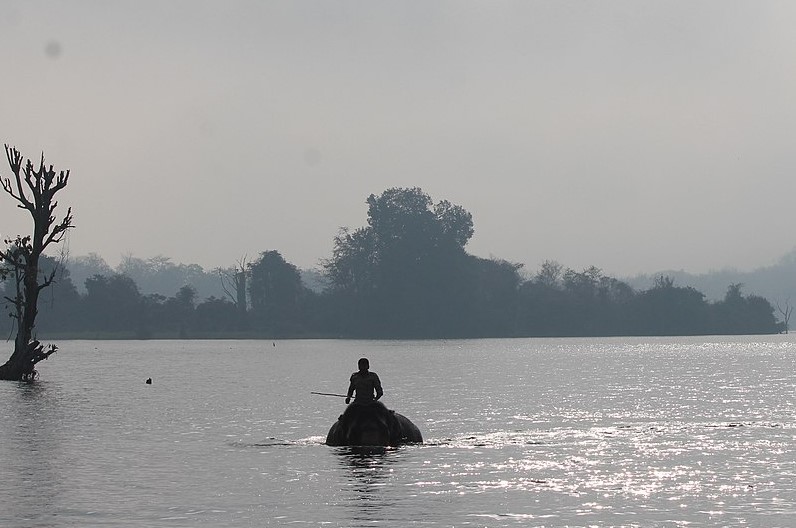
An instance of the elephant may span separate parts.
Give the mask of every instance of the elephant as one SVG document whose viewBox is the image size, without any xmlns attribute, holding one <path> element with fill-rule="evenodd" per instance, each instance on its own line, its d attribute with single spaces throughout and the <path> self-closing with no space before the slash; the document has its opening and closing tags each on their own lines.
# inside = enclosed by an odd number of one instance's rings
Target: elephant
<svg viewBox="0 0 796 528">
<path fill-rule="evenodd" d="M 423 443 L 421 432 L 409 419 L 394 411 L 388 409 L 381 403 L 376 401 L 365 403 L 355 402 L 347 407 L 345 411 L 332 426 L 327 435 L 326 444 L 330 446 L 371 446 L 396 447 L 401 444 L 410 443 Z"/>
</svg>

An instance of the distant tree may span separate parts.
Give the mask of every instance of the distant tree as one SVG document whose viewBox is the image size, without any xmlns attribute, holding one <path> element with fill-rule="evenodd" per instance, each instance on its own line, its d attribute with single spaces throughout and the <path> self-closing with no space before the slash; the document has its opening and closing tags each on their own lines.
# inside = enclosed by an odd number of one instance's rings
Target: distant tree
<svg viewBox="0 0 796 528">
<path fill-rule="evenodd" d="M 157 335 L 186 337 L 179 334 L 180 328 L 180 321 L 170 304 L 174 302 L 174 298 L 169 298 L 156 292 L 144 295 L 139 293 L 137 303 L 129 301 L 135 298 L 135 292 L 131 289 L 124 288 L 130 296 L 126 308 L 133 318 L 112 330 L 105 328 L 103 329 L 117 335 L 124 335 L 131 332 L 133 337 L 140 339 L 147 339 Z M 130 278 L 121 274 L 120 277 Z"/>
<path fill-rule="evenodd" d="M 566 295 L 568 308 L 570 335 L 600 335 L 602 332 L 597 323 L 597 316 L 601 308 L 600 304 L 599 289 L 603 274 L 599 268 L 593 266 L 578 272 L 569 268 L 563 273 L 562 282 L 563 290 Z"/>
<path fill-rule="evenodd" d="M 560 286 L 563 270 L 563 266 L 558 262 L 549 260 L 545 260 L 542 264 L 540 269 L 535 278 L 535 282 L 540 285 L 554 288 Z"/>
<path fill-rule="evenodd" d="M 571 269 L 567 269 L 563 275 L 563 283 L 564 289 L 574 295 L 583 299 L 592 299 L 597 295 L 600 282 L 603 277 L 602 270 L 594 266 L 585 269 L 581 272 L 577 272 Z"/>
<path fill-rule="evenodd" d="M 363 335 L 363 327 L 370 324 L 372 314 L 368 311 L 374 297 L 377 285 L 377 264 L 370 260 L 376 257 L 374 233 L 369 228 L 360 228 L 353 231 L 343 227 L 334 239 L 332 258 L 323 263 L 324 271 L 330 286 L 321 303 L 322 320 L 326 321 L 323 325 L 327 330 L 344 335 Z"/>
<path fill-rule="evenodd" d="M 531 336 L 539 336 L 568 335 L 567 331 L 570 327 L 567 297 L 563 290 L 562 281 L 563 266 L 555 261 L 545 260 L 540 269 L 531 279 L 521 283 L 518 289 L 517 328 L 518 335 Z"/>
<path fill-rule="evenodd" d="M 199 334 L 227 333 L 239 330 L 239 308 L 233 303 L 228 300 L 211 297 L 197 305 L 195 312 L 196 327 Z"/>
<path fill-rule="evenodd" d="M 111 276 L 114 272 L 113 268 L 100 256 L 96 253 L 89 253 L 88 255 L 73 257 L 69 258 L 65 265 L 73 282 L 79 293 L 85 294 L 85 280 L 93 276 L 98 275 Z"/>
<path fill-rule="evenodd" d="M 626 283 L 613 277 L 603 276 L 599 280 L 597 298 L 597 309 L 594 315 L 595 325 L 599 330 L 598 335 L 608 336 L 625 335 L 631 332 L 631 323 L 627 313 L 638 294 Z"/>
<path fill-rule="evenodd" d="M 109 277 L 97 275 L 86 280 L 87 293 L 83 300 L 85 317 L 88 329 L 122 335 L 129 333 L 141 337 L 148 337 L 151 332 L 151 328 L 146 318 L 144 299 L 140 293 L 136 284 L 130 277 L 120 274 L 114 274 Z M 150 298 L 147 304 L 150 308 L 162 302 L 162 296 L 158 299 Z"/>
<path fill-rule="evenodd" d="M 125 255 L 117 269 L 118 273 L 123 274 L 133 279 L 143 293 L 153 293 L 168 294 L 183 286 L 189 285 L 198 290 L 199 285 L 209 280 L 216 282 L 214 276 L 207 276 L 202 267 L 196 264 L 174 264 L 169 257 L 160 255 L 147 259 L 136 258 L 131 255 Z"/>
<path fill-rule="evenodd" d="M 328 289 L 330 285 L 328 280 L 322 272 L 317 269 L 301 269 L 300 271 L 302 282 L 306 288 L 317 294 L 322 293 Z"/>
<path fill-rule="evenodd" d="M 8 361 L 0 367 L 0 379 L 11 380 L 34 380 L 37 374 L 34 366 L 55 352 L 57 348 L 53 343 L 46 348 L 34 337 L 40 292 L 55 282 L 56 270 L 45 276 L 41 276 L 40 261 L 45 250 L 52 244 L 58 244 L 73 225 L 71 207 L 59 222 L 54 215 L 57 205 L 56 194 L 68 185 L 69 171 L 61 171 L 57 174 L 51 165 L 46 167 L 43 153 L 37 170 L 28 158 L 23 167 L 22 156 L 18 150 L 5 145 L 6 156 L 15 180 L 2 179 L 2 189 L 16 201 L 19 208 L 28 211 L 33 221 L 33 234 L 29 236 L 17 236 L 15 240 L 7 240 L 8 247 L 0 256 L 6 271 L 12 278 L 15 288 L 14 296 L 8 299 L 14 307 L 11 316 L 16 320 L 17 330 L 14 351 Z"/>
<path fill-rule="evenodd" d="M 460 206 L 444 201 L 435 204 L 420 188 L 393 188 L 367 198 L 367 226 L 353 231 L 343 230 L 335 240 L 333 255 L 324 265 L 334 295 L 346 303 L 346 314 L 356 314 L 359 335 L 386 337 L 442 337 L 458 331 L 462 319 L 468 319 L 463 310 L 473 306 L 466 301 L 473 298 L 474 283 L 467 281 L 474 274 L 473 263 L 463 249 L 473 232 L 472 216 Z"/>
<path fill-rule="evenodd" d="M 523 265 L 498 259 L 484 259 L 476 257 L 469 257 L 475 273 L 472 280 L 475 288 L 472 309 L 464 313 L 464 324 L 458 328 L 458 334 L 465 336 L 471 335 L 479 337 L 509 337 L 517 334 L 517 315 L 519 299 L 519 287 L 522 281 L 519 272 Z M 461 311 L 454 311 L 458 319 L 463 316 Z"/>
<path fill-rule="evenodd" d="M 172 321 L 178 327 L 178 334 L 180 338 L 184 338 L 188 337 L 189 328 L 193 326 L 196 296 L 196 289 L 189 285 L 180 288 L 176 295 L 166 301 L 165 306 L 167 313 L 167 318 Z"/>
<path fill-rule="evenodd" d="M 654 287 L 643 292 L 636 297 L 631 305 L 628 316 L 633 320 L 633 333 L 644 335 L 697 335 L 709 333 L 708 316 L 708 305 L 702 293 L 691 287 L 681 287 L 675 286 L 674 280 L 667 276 L 661 276 L 656 279 Z"/>
<path fill-rule="evenodd" d="M 723 300 L 715 303 L 711 306 L 713 316 L 715 333 L 732 335 L 737 334 L 761 334 L 776 333 L 783 330 L 783 324 L 777 322 L 772 305 L 764 298 L 756 295 L 742 296 L 742 283 L 734 283 L 729 286 Z"/>
<path fill-rule="evenodd" d="M 434 214 L 441 227 L 442 236 L 448 238 L 460 248 L 464 248 L 474 233 L 472 215 L 461 206 L 453 204 L 446 200 L 442 200 L 433 206 Z"/>
<path fill-rule="evenodd" d="M 370 295 L 375 288 L 377 279 L 376 275 L 378 253 L 375 234 L 372 228 L 360 228 L 353 231 L 343 227 L 335 238 L 332 258 L 324 263 L 325 273 L 333 288 L 364 297 Z"/>
<path fill-rule="evenodd" d="M 535 278 L 520 284 L 518 295 L 517 322 L 517 334 L 525 336 L 565 336 L 570 335 L 571 327 L 571 321 L 567 296 L 561 289 L 544 282 L 540 282 Z"/>
<path fill-rule="evenodd" d="M 259 259 L 249 266 L 250 274 L 250 281 L 249 292 L 252 310 L 252 316 L 258 327 L 271 335 L 288 335 L 296 332 L 301 325 L 300 318 L 301 301 L 304 291 L 301 281 L 300 274 L 297 267 L 287 262 L 278 251 L 270 250 L 262 253 Z"/>
</svg>

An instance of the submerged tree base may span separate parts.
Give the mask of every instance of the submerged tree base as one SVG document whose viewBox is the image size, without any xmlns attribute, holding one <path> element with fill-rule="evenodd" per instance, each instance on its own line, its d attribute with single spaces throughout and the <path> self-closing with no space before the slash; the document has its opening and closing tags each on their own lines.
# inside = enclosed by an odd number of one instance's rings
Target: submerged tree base
<svg viewBox="0 0 796 528">
<path fill-rule="evenodd" d="M 51 343 L 46 349 L 38 340 L 33 340 L 24 348 L 20 351 L 16 350 L 9 360 L 5 364 L 0 367 L 0 380 L 21 381 L 32 382 L 39 376 L 34 366 L 39 362 L 44 360 L 57 351 L 57 346 Z"/>
</svg>

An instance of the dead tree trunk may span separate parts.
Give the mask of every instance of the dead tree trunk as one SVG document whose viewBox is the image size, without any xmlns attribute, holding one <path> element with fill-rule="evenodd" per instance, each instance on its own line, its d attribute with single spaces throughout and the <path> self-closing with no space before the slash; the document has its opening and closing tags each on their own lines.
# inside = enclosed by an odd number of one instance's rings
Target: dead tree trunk
<svg viewBox="0 0 796 528">
<path fill-rule="evenodd" d="M 247 310 L 246 291 L 246 270 L 242 270 L 235 273 L 236 295 L 236 302 L 240 317 L 245 319 Z"/>
<path fill-rule="evenodd" d="M 789 322 L 791 315 L 793 311 L 793 307 L 790 303 L 790 298 L 786 298 L 784 305 L 784 309 L 777 300 L 776 304 L 778 309 L 778 310 L 782 316 L 783 321 L 784 333 L 787 334 L 789 333 Z"/>
<path fill-rule="evenodd" d="M 247 288 L 247 267 L 246 258 L 245 256 L 238 261 L 234 268 L 223 270 L 219 268 L 218 272 L 221 280 L 221 284 L 224 291 L 228 298 L 236 305 L 241 322 L 245 321 L 247 313 L 247 300 L 246 296 Z"/>
<path fill-rule="evenodd" d="M 59 243 L 72 225 L 71 207 L 61 220 L 57 222 L 54 215 L 57 204 L 55 194 L 66 186 L 69 178 L 69 171 L 61 171 L 57 175 L 52 166 L 46 167 L 43 153 L 38 170 L 34 169 L 33 164 L 28 158 L 23 169 L 21 153 L 16 149 L 5 145 L 8 162 L 14 177 L 0 179 L 3 190 L 18 202 L 18 207 L 29 212 L 34 222 L 33 235 L 19 236 L 14 240 L 7 240 L 8 247 L 0 256 L 6 267 L 6 273 L 16 279 L 16 294 L 14 298 L 5 298 L 15 307 L 11 315 L 16 320 L 17 330 L 14 351 L 9 360 L 0 367 L 0 379 L 11 380 L 33 380 L 36 376 L 35 365 L 48 357 L 58 349 L 55 345 L 44 346 L 35 337 L 35 322 L 38 311 L 37 305 L 40 292 L 54 282 L 56 269 L 47 276 L 40 277 L 39 260 L 49 245 Z"/>
</svg>

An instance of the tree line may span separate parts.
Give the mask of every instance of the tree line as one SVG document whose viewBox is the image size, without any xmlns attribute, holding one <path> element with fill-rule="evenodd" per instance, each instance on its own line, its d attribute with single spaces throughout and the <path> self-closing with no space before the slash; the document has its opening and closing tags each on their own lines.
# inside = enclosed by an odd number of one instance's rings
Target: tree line
<svg viewBox="0 0 796 528">
<path fill-rule="evenodd" d="M 199 299 L 195 286 L 187 284 L 170 296 L 141 292 L 131 276 L 109 270 L 84 279 L 83 288 L 78 289 L 63 266 L 39 301 L 38 331 L 42 334 L 93 338 L 112 337 L 137 338 L 171 337 L 192 338 L 223 337 L 469 338 L 487 337 L 750 334 L 786 332 L 785 324 L 777 321 L 772 305 L 763 297 L 743 294 L 741 284 L 729 284 L 724 299 L 708 302 L 704 294 L 689 286 L 678 286 L 672 278 L 660 275 L 649 289 L 639 290 L 592 267 L 577 272 L 549 260 L 532 276 L 522 274 L 522 265 L 495 258 L 487 259 L 468 254 L 464 248 L 475 230 L 470 212 L 445 200 L 436 203 L 419 188 L 395 188 L 367 198 L 367 225 L 356 229 L 342 229 L 334 241 L 333 255 L 322 264 L 327 286 L 322 292 L 306 287 L 298 269 L 275 250 L 264 251 L 253 263 L 240 262 L 217 277 L 227 294 Z M 58 268 L 56 260 L 42 256 L 41 271 L 45 275 Z M 13 299 L 13 283 L 5 281 L 6 298 Z M 6 332 L 13 332 L 14 317 L 6 321 Z"/>
</svg>

